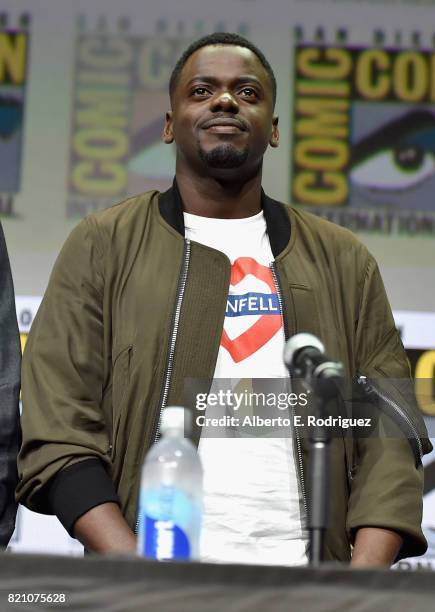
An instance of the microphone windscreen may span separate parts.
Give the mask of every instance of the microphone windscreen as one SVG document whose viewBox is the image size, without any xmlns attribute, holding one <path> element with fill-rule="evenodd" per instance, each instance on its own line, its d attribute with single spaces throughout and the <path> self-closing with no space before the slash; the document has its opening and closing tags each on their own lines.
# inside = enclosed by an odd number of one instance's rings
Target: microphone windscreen
<svg viewBox="0 0 435 612">
<path fill-rule="evenodd" d="M 313 348 L 318 350 L 322 354 L 324 354 L 325 350 L 321 341 L 314 335 L 307 333 L 300 333 L 291 337 L 285 344 L 283 358 L 287 367 L 292 367 L 296 354 L 301 350 L 307 348 Z"/>
</svg>

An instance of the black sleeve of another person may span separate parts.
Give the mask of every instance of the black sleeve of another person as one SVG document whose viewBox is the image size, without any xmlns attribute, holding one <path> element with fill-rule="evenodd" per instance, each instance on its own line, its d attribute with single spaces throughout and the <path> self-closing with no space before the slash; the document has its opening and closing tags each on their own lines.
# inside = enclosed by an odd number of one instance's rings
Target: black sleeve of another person
<svg viewBox="0 0 435 612">
<path fill-rule="evenodd" d="M 21 354 L 19 333 L 16 316 L 13 283 L 3 230 L 0 223 L 0 546 L 7 546 L 14 530 L 17 507 L 15 499 L 15 488 L 18 482 L 17 463 L 17 455 L 21 440 L 21 433 L 19 419 L 19 398 Z"/>
</svg>

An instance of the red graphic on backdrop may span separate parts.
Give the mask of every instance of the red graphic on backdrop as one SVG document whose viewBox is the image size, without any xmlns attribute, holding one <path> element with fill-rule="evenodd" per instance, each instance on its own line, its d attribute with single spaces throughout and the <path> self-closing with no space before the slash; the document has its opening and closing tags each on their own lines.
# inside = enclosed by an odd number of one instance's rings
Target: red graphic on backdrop
<svg viewBox="0 0 435 612">
<path fill-rule="evenodd" d="M 276 315 L 264 314 L 254 324 L 234 339 L 230 339 L 224 328 L 221 339 L 221 344 L 230 354 L 234 362 L 237 363 L 249 357 L 267 343 L 276 333 L 282 327 L 282 319 L 281 314 Z M 259 264 L 255 259 L 247 257 L 242 257 L 235 260 L 232 266 L 231 277 L 230 283 L 233 287 L 239 283 L 249 274 L 266 283 L 271 290 L 271 293 L 276 294 L 276 289 L 274 283 L 271 269 L 269 267 Z"/>
</svg>

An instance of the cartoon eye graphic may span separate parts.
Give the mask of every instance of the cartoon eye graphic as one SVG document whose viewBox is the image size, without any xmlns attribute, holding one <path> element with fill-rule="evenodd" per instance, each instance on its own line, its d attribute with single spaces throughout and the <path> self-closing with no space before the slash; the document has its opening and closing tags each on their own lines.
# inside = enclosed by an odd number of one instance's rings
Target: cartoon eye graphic
<svg viewBox="0 0 435 612">
<path fill-rule="evenodd" d="M 358 186 L 372 189 L 390 191 L 401 191 L 415 187 L 435 174 L 435 116 L 428 112 L 422 111 L 414 111 L 388 124 L 361 141 L 354 147 L 351 165 L 350 179 L 352 183 Z"/>
<path fill-rule="evenodd" d="M 393 190 L 400 190 L 412 187 L 422 182 L 435 173 L 435 155 L 417 146 L 404 145 L 395 148 L 380 152 L 356 166 L 351 172 L 351 181 L 356 185 L 378 189 Z"/>
<path fill-rule="evenodd" d="M 7 140 L 12 137 L 21 126 L 23 113 L 23 105 L 21 101 L 17 100 L 12 96 L 0 96 L 0 107 L 1 111 L 0 120 L 0 140 Z"/>
</svg>

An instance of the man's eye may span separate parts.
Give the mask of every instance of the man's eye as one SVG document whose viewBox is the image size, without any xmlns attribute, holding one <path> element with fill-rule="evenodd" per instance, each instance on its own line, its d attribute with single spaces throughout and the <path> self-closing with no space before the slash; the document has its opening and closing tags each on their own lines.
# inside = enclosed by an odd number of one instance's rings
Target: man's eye
<svg viewBox="0 0 435 612">
<path fill-rule="evenodd" d="M 245 96 L 250 97 L 255 97 L 257 94 L 255 90 L 253 88 L 249 87 L 246 87 L 242 89 L 240 93 Z"/>
<path fill-rule="evenodd" d="M 196 87 L 192 92 L 194 95 L 201 96 L 207 95 L 208 91 L 205 87 Z"/>
</svg>

